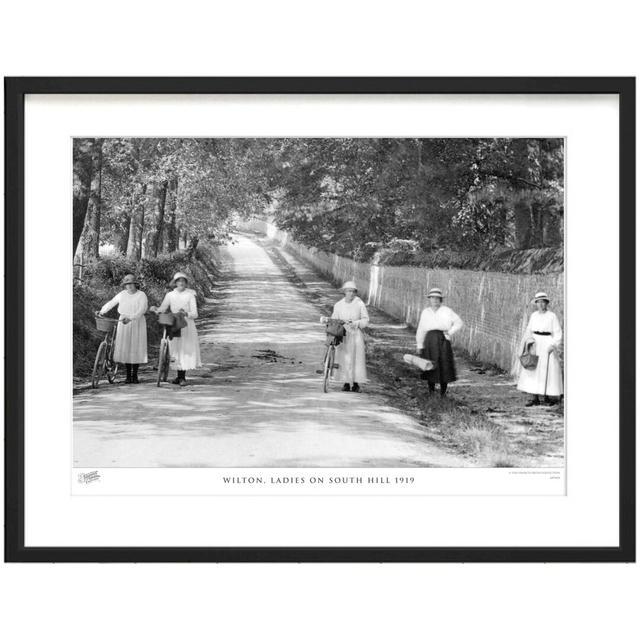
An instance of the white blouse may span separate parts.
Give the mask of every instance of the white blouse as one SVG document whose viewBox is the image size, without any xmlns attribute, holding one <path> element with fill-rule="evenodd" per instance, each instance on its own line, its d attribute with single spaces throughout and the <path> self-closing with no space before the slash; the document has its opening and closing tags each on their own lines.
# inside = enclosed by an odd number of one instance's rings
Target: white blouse
<svg viewBox="0 0 640 640">
<path fill-rule="evenodd" d="M 346 321 L 352 321 L 351 328 L 355 328 L 362 329 L 369 325 L 369 316 L 364 302 L 357 295 L 349 304 L 344 298 L 336 303 L 331 318 Z"/>
<path fill-rule="evenodd" d="M 531 314 L 525 333 L 525 340 L 533 339 L 537 338 L 535 332 L 541 332 L 550 333 L 553 344 L 559 346 L 562 339 L 562 328 L 557 316 L 553 312 L 548 310 L 544 312 L 538 310 Z"/>
<path fill-rule="evenodd" d="M 187 313 L 186 317 L 192 319 L 198 318 L 197 303 L 195 293 L 192 289 L 185 289 L 182 293 L 175 289 L 165 295 L 163 301 L 158 309 L 158 313 L 164 313 L 169 307 L 172 313 L 176 313 L 183 309 Z"/>
<path fill-rule="evenodd" d="M 436 310 L 430 307 L 425 308 L 421 314 L 416 334 L 416 343 L 418 349 L 422 349 L 426 335 L 430 330 L 439 330 L 444 332 L 450 337 L 463 327 L 463 323 L 460 317 L 451 309 L 444 305 L 442 305 Z"/>
<path fill-rule="evenodd" d="M 120 292 L 111 300 L 104 305 L 100 310 L 100 314 L 104 314 L 117 305 L 120 319 L 127 318 L 132 321 L 141 318 L 147 310 L 148 303 L 146 294 L 139 290 L 132 295 L 125 290 Z"/>
</svg>

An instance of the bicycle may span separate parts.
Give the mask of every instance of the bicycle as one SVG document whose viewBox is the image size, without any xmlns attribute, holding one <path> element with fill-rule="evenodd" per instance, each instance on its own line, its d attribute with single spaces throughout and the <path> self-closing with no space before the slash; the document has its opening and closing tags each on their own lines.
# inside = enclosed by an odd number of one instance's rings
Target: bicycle
<svg viewBox="0 0 640 640">
<path fill-rule="evenodd" d="M 336 347 L 341 343 L 345 333 L 344 327 L 345 321 L 334 319 L 323 319 L 326 328 L 327 340 L 327 346 L 323 362 L 323 369 L 320 371 L 323 375 L 323 391 L 327 394 L 329 387 L 329 382 L 333 375 L 334 370 L 340 367 L 335 362 L 335 355 Z"/>
<path fill-rule="evenodd" d="M 117 319 L 106 318 L 97 313 L 95 317 L 96 327 L 99 331 L 105 333 L 105 337 L 100 344 L 97 351 L 92 372 L 91 383 L 92 388 L 96 389 L 101 378 L 106 375 L 107 379 L 110 384 L 114 384 L 118 369 L 118 364 L 113 359 L 115 340 L 118 323 Z"/>
<path fill-rule="evenodd" d="M 157 386 L 160 387 L 161 382 L 166 382 L 168 377 L 170 365 L 170 357 L 169 340 L 167 336 L 168 327 L 172 326 L 174 322 L 174 317 L 172 313 L 158 313 L 158 323 L 163 326 L 163 335 L 160 344 L 158 366 Z"/>
</svg>

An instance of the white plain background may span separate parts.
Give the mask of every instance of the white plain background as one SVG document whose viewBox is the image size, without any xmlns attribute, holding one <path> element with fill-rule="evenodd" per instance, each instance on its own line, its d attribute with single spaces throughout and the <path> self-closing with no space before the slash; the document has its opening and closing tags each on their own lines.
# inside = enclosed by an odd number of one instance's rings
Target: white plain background
<svg viewBox="0 0 640 640">
<path fill-rule="evenodd" d="M 231 638 L 406 638 L 410 637 L 541 638 L 631 636 L 638 627 L 637 610 L 640 575 L 637 566 L 581 565 L 333 565 L 327 566 L 271 565 L 112 565 L 3 565 L 0 569 L 0 624 L 10 638 Z M 512 2 L 396 3 L 327 1 L 321 4 L 296 2 L 236 3 L 157 2 L 151 3 L 22 2 L 2 11 L 2 75 L 634 75 L 638 75 L 637 23 L 629 2 L 574 3 L 545 0 L 520 6 Z"/>
</svg>

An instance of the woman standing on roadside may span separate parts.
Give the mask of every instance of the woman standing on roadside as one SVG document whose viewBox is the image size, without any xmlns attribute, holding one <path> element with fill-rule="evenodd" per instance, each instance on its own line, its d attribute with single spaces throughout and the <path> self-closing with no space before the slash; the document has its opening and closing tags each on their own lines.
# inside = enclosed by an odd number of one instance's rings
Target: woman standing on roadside
<svg viewBox="0 0 640 640">
<path fill-rule="evenodd" d="M 419 322 L 416 335 L 417 351 L 420 356 L 434 363 L 433 370 L 423 372 L 421 377 L 427 380 L 430 394 L 434 392 L 436 383 L 440 384 L 440 394 L 444 397 L 447 391 L 448 384 L 456 380 L 455 364 L 450 339 L 463 325 L 462 320 L 453 310 L 442 304 L 443 296 L 441 288 L 432 288 L 428 295 L 429 306 L 422 311 Z"/>
<path fill-rule="evenodd" d="M 367 382 L 364 338 L 361 330 L 369 324 L 369 318 L 365 303 L 356 294 L 358 290 L 354 281 L 348 281 L 343 286 L 344 298 L 335 304 L 331 318 L 344 321 L 345 335 L 343 342 L 336 348 L 336 362 L 339 366 L 337 379 L 344 382 L 342 390 L 347 391 L 360 392 L 359 383 Z"/>
<path fill-rule="evenodd" d="M 146 320 L 144 315 L 147 310 L 148 302 L 146 294 L 139 290 L 139 282 L 133 274 L 127 274 L 122 281 L 124 289 L 102 307 L 98 314 L 103 315 L 117 305 L 119 317 L 114 350 L 114 361 L 126 364 L 126 384 L 139 384 L 138 369 L 140 363 L 147 363 L 147 329 Z"/>
<path fill-rule="evenodd" d="M 556 315 L 548 309 L 549 299 L 545 292 L 537 292 L 532 302 L 538 307 L 532 314 L 525 331 L 523 342 L 523 348 L 529 349 L 534 346 L 534 354 L 538 356 L 538 361 L 536 367 L 532 369 L 522 368 L 518 381 L 517 388 L 522 391 L 532 395 L 526 406 L 540 405 L 540 395 L 546 404 L 557 404 L 557 398 L 563 394 L 562 368 L 557 352 L 562 340 L 562 328 Z M 553 396 L 553 400 L 548 397 Z"/>
<path fill-rule="evenodd" d="M 168 308 L 174 314 L 183 317 L 187 325 L 181 329 L 180 334 L 169 341 L 169 348 L 171 360 L 177 370 L 177 376 L 171 383 L 186 386 L 186 371 L 198 368 L 201 364 L 199 341 L 195 320 L 198 316 L 197 305 L 195 293 L 192 289 L 187 289 L 188 279 L 184 273 L 178 271 L 171 282 L 174 290 L 166 294 L 160 307 L 151 307 L 151 311 L 158 313 L 164 313 Z"/>
</svg>

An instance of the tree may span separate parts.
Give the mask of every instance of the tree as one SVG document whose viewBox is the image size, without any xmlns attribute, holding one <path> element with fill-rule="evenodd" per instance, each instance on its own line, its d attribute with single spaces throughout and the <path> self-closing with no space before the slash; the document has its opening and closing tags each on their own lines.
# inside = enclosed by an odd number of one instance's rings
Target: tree
<svg viewBox="0 0 640 640">
<path fill-rule="evenodd" d="M 129 205 L 126 210 L 122 211 L 120 223 L 117 228 L 113 233 L 115 250 L 126 256 L 131 223 L 131 213 L 133 205 L 133 196 L 129 200 Z"/>
<path fill-rule="evenodd" d="M 74 138 L 73 143 L 73 252 L 75 256 L 77 248 L 83 229 L 88 206 L 91 186 L 92 172 L 92 151 L 94 139 L 82 139 Z"/>
<path fill-rule="evenodd" d="M 563 155 L 563 140 L 555 139 L 337 139 L 271 141 L 271 147 L 275 160 L 266 183 L 272 186 L 278 204 L 273 211 L 278 225 L 291 232 L 301 241 L 314 246 L 359 258 L 366 255 L 367 247 L 382 246 L 398 239 L 410 242 L 425 251 L 441 248 L 457 250 L 490 250 L 501 247 L 531 247 L 561 242 Z"/>
<path fill-rule="evenodd" d="M 178 178 L 174 176 L 169 180 L 167 197 L 169 202 L 169 215 L 166 226 L 166 238 L 165 247 L 168 252 L 175 252 L 178 248 L 178 230 L 176 224 L 177 196 L 178 184 Z"/>
<path fill-rule="evenodd" d="M 92 173 L 88 203 L 83 229 L 77 248 L 77 255 L 81 256 L 83 264 L 99 258 L 101 212 L 102 163 L 102 148 L 104 140 L 100 138 L 96 138 L 92 146 L 91 158 L 92 164 Z"/>
<path fill-rule="evenodd" d="M 158 253 L 162 248 L 164 217 L 168 180 L 164 180 L 159 183 L 153 183 L 153 213 L 145 245 L 145 253 L 146 257 L 157 257 Z"/>
<path fill-rule="evenodd" d="M 142 244 L 144 232 L 145 209 L 147 184 L 137 184 L 132 203 L 132 213 L 130 217 L 130 228 L 126 253 L 127 257 L 140 260 L 142 256 Z"/>
<path fill-rule="evenodd" d="M 87 232 L 79 243 L 91 247 L 90 255 L 97 255 L 99 244 L 112 244 L 132 258 L 151 257 L 208 239 L 218 241 L 227 235 L 231 219 L 238 216 L 273 215 L 278 226 L 291 232 L 299 242 L 366 261 L 378 249 L 403 243 L 417 251 L 482 251 L 518 247 L 558 246 L 562 244 L 564 148 L 562 139 L 461 138 L 441 139 L 394 138 L 252 139 L 110 138 L 97 145 L 91 138 L 74 144 L 74 244 L 80 219 Z"/>
</svg>

